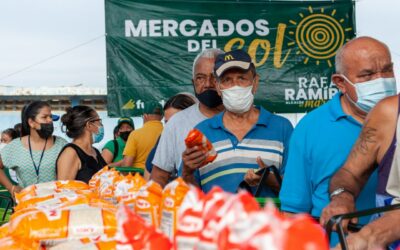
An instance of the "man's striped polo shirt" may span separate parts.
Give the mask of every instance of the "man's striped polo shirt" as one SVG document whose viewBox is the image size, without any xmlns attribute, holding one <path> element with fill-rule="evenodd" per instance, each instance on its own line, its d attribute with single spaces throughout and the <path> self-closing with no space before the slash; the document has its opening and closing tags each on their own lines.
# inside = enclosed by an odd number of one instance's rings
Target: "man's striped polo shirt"
<svg viewBox="0 0 400 250">
<path fill-rule="evenodd" d="M 236 192 L 239 184 L 243 179 L 246 172 L 250 169 L 259 169 L 256 160 L 258 156 L 268 165 L 274 165 L 280 168 L 283 174 L 287 147 L 293 127 L 287 119 L 273 114 L 261 107 L 257 107 L 260 111 L 258 121 L 253 127 L 245 136 L 241 142 L 236 137 L 224 127 L 223 120 L 223 116 L 225 112 L 219 114 L 198 124 L 196 127 L 210 140 L 218 154 L 217 158 L 211 163 L 199 169 L 195 173 L 196 179 L 204 192 L 208 192 L 214 186 L 219 186 L 224 190 L 230 192 Z"/>
</svg>

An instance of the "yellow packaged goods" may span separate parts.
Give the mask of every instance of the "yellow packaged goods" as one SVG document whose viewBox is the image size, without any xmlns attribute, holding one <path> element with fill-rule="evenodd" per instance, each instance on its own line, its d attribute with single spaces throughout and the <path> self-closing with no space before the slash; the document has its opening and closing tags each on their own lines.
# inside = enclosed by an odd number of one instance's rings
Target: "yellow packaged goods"
<svg viewBox="0 0 400 250">
<path fill-rule="evenodd" d="M 140 188 L 146 184 L 146 182 L 144 178 L 138 173 L 137 173 L 133 176 L 129 174 L 125 176 L 120 180 L 115 183 L 115 190 L 114 194 L 116 198 L 118 203 L 121 203 L 126 205 L 132 209 L 134 209 L 135 199 Z"/>
<path fill-rule="evenodd" d="M 108 237 L 113 237 L 116 230 L 116 210 L 108 207 L 104 208 L 86 205 L 80 205 L 59 209 L 38 210 L 29 212 L 12 218 L 9 224 L 9 233 L 13 236 L 25 239 L 37 240 L 48 239 L 60 239 L 65 238 L 74 239 L 78 239 L 86 237 L 95 237 L 105 235 Z"/>
<path fill-rule="evenodd" d="M 89 189 L 89 187 L 86 183 L 79 181 L 69 180 L 67 181 L 56 181 L 32 185 L 27 187 L 20 192 L 15 194 L 16 202 L 18 203 L 37 197 L 43 197 L 47 196 L 52 195 L 56 192 L 56 190 L 66 189 L 71 190 L 85 190 Z"/>
<path fill-rule="evenodd" d="M 172 240 L 175 234 L 178 221 L 178 211 L 184 198 L 189 190 L 189 186 L 180 177 L 175 180 L 166 186 L 163 191 L 162 201 L 160 229 L 166 235 Z"/>
<path fill-rule="evenodd" d="M 153 225 L 157 228 L 159 227 L 160 217 L 160 207 L 162 196 L 162 190 L 161 186 L 157 183 L 153 181 L 149 181 L 146 185 L 141 188 L 138 193 L 135 204 L 135 212 L 141 217 L 148 223 Z"/>
</svg>

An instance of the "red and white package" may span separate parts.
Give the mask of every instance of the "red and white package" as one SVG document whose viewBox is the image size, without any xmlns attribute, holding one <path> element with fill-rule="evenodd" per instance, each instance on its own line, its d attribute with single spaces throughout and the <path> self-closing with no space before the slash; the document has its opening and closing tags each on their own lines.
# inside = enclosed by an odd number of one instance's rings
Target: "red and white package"
<svg viewBox="0 0 400 250">
<path fill-rule="evenodd" d="M 139 192 L 140 188 L 146 184 L 146 180 L 138 173 L 137 173 L 133 176 L 130 174 L 123 176 L 120 180 L 115 183 L 114 188 L 114 194 L 117 200 L 117 202 L 126 205 L 132 209 L 134 209 L 135 205 L 135 202 L 138 191 Z"/>
<path fill-rule="evenodd" d="M 148 224 L 145 220 L 133 212 L 126 206 L 121 206 L 118 211 L 118 228 L 116 236 L 117 244 L 117 249 L 126 250 L 130 249 L 134 250 L 138 249 L 145 250 L 171 250 L 172 245 L 168 237 L 163 234 L 153 226 Z"/>
<path fill-rule="evenodd" d="M 195 146 L 199 147 L 202 150 L 207 153 L 207 156 L 204 162 L 203 161 L 203 166 L 214 161 L 217 156 L 217 153 L 211 143 L 207 138 L 200 130 L 196 129 L 192 129 L 188 134 L 188 135 L 185 140 L 185 143 L 188 148 L 191 148 Z"/>
</svg>

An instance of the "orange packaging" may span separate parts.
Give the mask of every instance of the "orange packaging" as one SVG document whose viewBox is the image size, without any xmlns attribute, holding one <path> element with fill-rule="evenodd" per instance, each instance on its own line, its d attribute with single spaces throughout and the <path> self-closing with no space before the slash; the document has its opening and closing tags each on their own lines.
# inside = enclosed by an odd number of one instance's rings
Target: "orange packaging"
<svg viewBox="0 0 400 250">
<path fill-rule="evenodd" d="M 98 185 L 98 183 L 100 176 L 104 173 L 109 171 L 111 169 L 107 166 L 104 167 L 92 176 L 92 177 L 89 181 L 89 187 L 92 189 L 97 189 Z"/>
<path fill-rule="evenodd" d="M 18 203 L 37 197 L 43 197 L 55 194 L 57 190 L 61 189 L 76 190 L 85 190 L 89 189 L 89 187 L 86 183 L 79 181 L 71 180 L 67 180 L 69 181 L 55 181 L 37 184 L 29 186 L 25 188 L 20 192 L 15 194 L 16 199 L 17 203 Z"/>
<path fill-rule="evenodd" d="M 117 249 L 126 250 L 130 249 L 134 250 L 138 249 L 155 250 L 168 250 L 172 249 L 172 245 L 169 239 L 152 225 L 150 225 L 141 217 L 136 214 L 132 211 L 126 206 L 121 206 L 118 211 L 118 230 L 117 234 L 115 238 L 118 242 Z"/>
<path fill-rule="evenodd" d="M 105 199 L 114 203 L 116 203 L 116 200 L 114 196 L 114 184 L 122 178 L 122 177 L 117 170 L 116 172 L 114 169 L 108 170 L 110 171 L 105 172 L 99 177 L 97 190 L 101 198 Z"/>
<path fill-rule="evenodd" d="M 114 240 L 106 240 L 94 241 L 90 239 L 83 239 L 77 240 L 79 239 L 75 240 L 68 240 L 55 244 L 51 246 L 46 246 L 45 245 L 44 250 L 63 250 L 80 249 L 84 249 L 103 250 L 113 250 L 117 249 L 117 242 Z M 125 249 L 123 250 L 127 250 L 129 249 Z"/>
<path fill-rule="evenodd" d="M 39 250 L 40 246 L 39 242 L 30 240 L 17 238 L 9 236 L 5 237 L 1 237 L 0 240 L 0 250 Z"/>
<path fill-rule="evenodd" d="M 63 239 L 61 238 L 77 239 L 87 237 L 95 237 L 105 235 L 112 238 L 115 235 L 116 225 L 115 209 L 84 205 L 78 205 L 61 209 L 38 210 L 29 212 L 13 218 L 9 223 L 9 232 L 12 236 L 21 238 L 35 240 L 50 239 Z"/>
<path fill-rule="evenodd" d="M 123 176 L 121 180 L 116 182 L 114 187 L 115 191 L 114 194 L 116 198 L 118 203 L 124 204 L 131 208 L 133 210 L 135 205 L 135 201 L 137 194 L 141 187 L 145 185 L 146 184 L 146 180 L 138 173 L 137 173 L 133 176 L 129 173 L 128 175 L 124 176 Z"/>
<path fill-rule="evenodd" d="M 82 197 L 86 197 L 88 199 L 99 197 L 92 191 L 90 190 L 76 190 L 60 189 L 56 189 L 53 194 L 45 196 L 38 197 L 34 197 L 30 199 L 22 201 L 13 209 L 16 211 L 31 207 L 44 206 L 50 206 L 53 204 L 57 204 L 69 201 L 73 201 L 74 200 Z"/>
<path fill-rule="evenodd" d="M 157 183 L 153 181 L 149 181 L 145 186 L 142 186 L 139 191 L 136 198 L 135 205 L 135 212 L 141 217 L 148 223 L 155 226 L 157 228 L 159 227 L 160 219 L 160 207 L 162 196 L 162 190 L 161 186 Z"/>
<path fill-rule="evenodd" d="M 197 129 L 192 129 L 189 133 L 185 140 L 185 143 L 188 148 L 193 148 L 191 147 L 197 146 L 201 148 L 204 152 L 207 152 L 207 157 L 205 161 L 203 162 L 203 166 L 214 161 L 217 156 L 217 153 L 211 143 L 206 137 L 206 136 Z"/>
<path fill-rule="evenodd" d="M 8 231 L 8 225 L 9 227 L 8 223 L 5 224 L 0 227 L 0 239 L 5 237 L 7 236 L 9 232 Z"/>
<path fill-rule="evenodd" d="M 172 240 L 175 234 L 178 221 L 178 211 L 184 198 L 189 190 L 189 186 L 184 182 L 182 178 L 179 177 L 165 187 L 163 191 L 162 201 L 161 208 L 161 217 L 160 228 L 162 232 L 166 235 Z"/>
</svg>

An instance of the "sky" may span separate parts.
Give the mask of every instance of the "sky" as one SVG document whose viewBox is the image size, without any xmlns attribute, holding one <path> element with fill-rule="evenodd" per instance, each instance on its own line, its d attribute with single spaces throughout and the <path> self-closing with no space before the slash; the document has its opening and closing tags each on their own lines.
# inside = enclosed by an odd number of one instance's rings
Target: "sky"
<svg viewBox="0 0 400 250">
<path fill-rule="evenodd" d="M 0 85 L 23 87 L 52 86 L 71 86 L 79 84 L 89 87 L 106 87 L 106 61 L 104 36 L 105 32 L 104 0 L 0 0 Z M 356 6 L 356 20 L 358 35 L 366 35 L 374 37 L 386 43 L 391 50 L 398 84 L 400 87 L 400 39 L 398 26 L 400 22 L 400 0 L 358 0 Z M 25 68 L 78 46 L 77 48 L 32 67 Z"/>
</svg>

